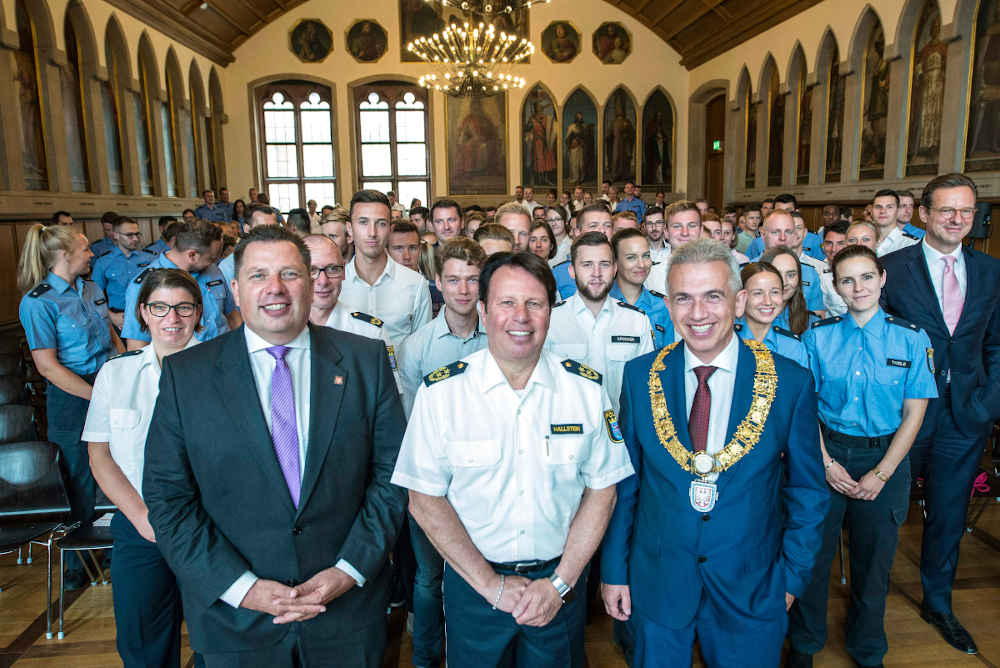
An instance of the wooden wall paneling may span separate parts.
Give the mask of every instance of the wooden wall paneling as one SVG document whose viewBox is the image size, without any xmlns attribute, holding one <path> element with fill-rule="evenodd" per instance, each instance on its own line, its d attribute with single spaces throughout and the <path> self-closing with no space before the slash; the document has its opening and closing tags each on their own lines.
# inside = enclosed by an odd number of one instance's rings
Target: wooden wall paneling
<svg viewBox="0 0 1000 668">
<path fill-rule="evenodd" d="M 0 267 L 7 268 L 0 272 L 0 321 L 9 321 L 18 319 L 17 311 L 21 295 L 17 287 L 17 264 L 20 246 L 16 244 L 15 228 L 11 225 L 0 225 Z"/>
</svg>

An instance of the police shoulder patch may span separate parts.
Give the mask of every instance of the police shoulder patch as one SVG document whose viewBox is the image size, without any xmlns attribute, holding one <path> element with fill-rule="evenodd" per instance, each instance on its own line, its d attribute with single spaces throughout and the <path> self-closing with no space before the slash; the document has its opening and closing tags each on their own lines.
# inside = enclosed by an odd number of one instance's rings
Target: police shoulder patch
<svg viewBox="0 0 1000 668">
<path fill-rule="evenodd" d="M 798 341 L 801 341 L 801 336 L 787 329 L 783 328 L 779 326 L 773 326 L 774 331 L 779 334 L 788 337 L 792 338 Z"/>
<path fill-rule="evenodd" d="M 135 279 L 134 278 L 134 283 L 138 284 L 142 284 L 146 275 L 153 269 L 151 268 L 147 268 L 137 275 Z"/>
<path fill-rule="evenodd" d="M 892 324 L 910 329 L 914 331 L 919 331 L 920 328 L 916 325 L 898 317 L 894 316 L 886 316 L 886 322 Z"/>
<path fill-rule="evenodd" d="M 144 349 L 140 348 L 140 349 L 133 350 L 118 354 L 109 358 L 108 361 L 113 361 L 122 358 L 138 355 L 142 353 Z"/>
<path fill-rule="evenodd" d="M 649 290 L 650 294 L 655 297 L 661 299 L 666 297 L 666 295 L 660 292 L 653 290 Z"/>
<path fill-rule="evenodd" d="M 468 365 L 465 361 L 457 361 L 439 368 L 433 371 L 424 377 L 425 386 L 429 386 L 464 372 Z"/>
<path fill-rule="evenodd" d="M 380 319 L 371 315 L 356 311 L 349 314 L 354 318 L 378 327 L 383 327 L 384 322 Z"/>
<path fill-rule="evenodd" d="M 816 328 L 837 323 L 844 319 L 840 316 L 834 316 L 814 322 L 811 326 L 811 328 Z"/>
<path fill-rule="evenodd" d="M 641 313 L 645 315 L 645 311 L 638 307 L 621 300 L 618 300 L 617 303 L 619 306 Z"/>
<path fill-rule="evenodd" d="M 613 409 L 604 410 L 604 419 L 610 440 L 614 443 L 623 443 L 623 436 L 618 423 L 617 417 Z"/>
<path fill-rule="evenodd" d="M 602 379 L 602 375 L 593 369 L 574 360 L 570 359 L 566 359 L 562 363 L 563 368 L 570 373 L 577 375 L 597 383 L 601 385 Z"/>
<path fill-rule="evenodd" d="M 927 365 L 931 374 L 935 374 L 934 356 L 934 352 L 933 348 L 926 348 L 926 355 Z"/>
<path fill-rule="evenodd" d="M 29 297 L 36 298 L 47 292 L 52 289 L 48 283 L 44 282 L 36 286 L 29 294 Z"/>
</svg>

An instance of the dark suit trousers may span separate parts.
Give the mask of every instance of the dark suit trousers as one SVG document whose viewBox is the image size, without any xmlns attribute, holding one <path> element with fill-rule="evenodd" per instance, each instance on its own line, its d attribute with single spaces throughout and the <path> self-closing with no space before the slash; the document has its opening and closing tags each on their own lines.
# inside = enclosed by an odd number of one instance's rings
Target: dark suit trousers
<svg viewBox="0 0 1000 668">
<path fill-rule="evenodd" d="M 936 612 L 950 612 L 952 587 L 959 557 L 959 544 L 964 533 L 972 483 L 985 445 L 985 434 L 970 437 L 962 433 L 955 424 L 952 414 L 950 392 L 946 391 L 942 398 L 930 402 L 925 420 L 936 419 L 934 430 L 930 434 L 915 441 L 910 452 L 912 477 L 924 477 L 926 519 L 924 525 L 921 560 L 920 564 L 924 604 Z"/>
<path fill-rule="evenodd" d="M 300 635 L 302 623 L 291 623 L 289 631 L 281 641 L 274 646 L 242 652 L 204 653 L 205 668 L 381 668 L 386 642 L 386 623 L 382 618 L 379 622 L 349 636 L 340 638 L 325 638 L 321 643 L 305 642 Z"/>
</svg>

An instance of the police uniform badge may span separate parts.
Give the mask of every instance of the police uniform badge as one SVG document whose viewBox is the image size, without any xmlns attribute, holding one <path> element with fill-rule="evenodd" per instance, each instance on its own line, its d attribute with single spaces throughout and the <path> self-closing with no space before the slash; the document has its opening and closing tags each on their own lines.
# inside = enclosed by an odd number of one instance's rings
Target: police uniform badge
<svg viewBox="0 0 1000 668">
<path fill-rule="evenodd" d="M 623 436 L 618 423 L 617 417 L 613 409 L 604 410 L 604 419 L 607 429 L 609 437 L 613 443 L 623 443 Z"/>
<path fill-rule="evenodd" d="M 394 346 L 390 345 L 386 345 L 386 350 L 390 362 L 390 366 L 393 371 L 396 371 L 397 367 L 397 362 L 394 350 Z"/>
<path fill-rule="evenodd" d="M 593 369 L 574 360 L 567 359 L 562 362 L 563 368 L 569 372 L 584 378 L 600 384 L 602 383 L 602 375 Z"/>
<path fill-rule="evenodd" d="M 931 374 L 935 374 L 934 357 L 934 352 L 933 348 L 927 348 L 926 351 L 927 366 Z"/>
<path fill-rule="evenodd" d="M 434 384 L 461 373 L 467 368 L 468 364 L 462 361 L 458 361 L 443 367 L 436 369 L 424 377 L 425 386 L 429 387 Z"/>
</svg>

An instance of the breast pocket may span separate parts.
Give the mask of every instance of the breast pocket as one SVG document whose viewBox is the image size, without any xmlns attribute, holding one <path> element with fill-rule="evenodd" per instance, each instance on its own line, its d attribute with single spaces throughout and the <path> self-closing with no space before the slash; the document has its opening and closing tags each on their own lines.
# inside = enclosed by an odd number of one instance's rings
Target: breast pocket
<svg viewBox="0 0 1000 668">
<path fill-rule="evenodd" d="M 584 448 L 586 439 L 582 436 L 574 436 L 557 435 L 549 437 L 547 446 L 546 465 L 553 467 L 561 467 L 568 466 L 577 467 L 585 457 Z"/>
<path fill-rule="evenodd" d="M 454 469 L 473 469 L 493 467 L 499 463 L 500 457 L 500 442 L 496 440 L 449 440 L 447 444 L 447 453 L 449 462 Z"/>
<path fill-rule="evenodd" d="M 499 440 L 451 440 L 446 442 L 446 450 L 452 476 L 449 497 L 457 513 L 468 530 L 473 531 L 488 524 L 493 516 L 496 500 L 500 498 L 504 482 L 500 476 L 501 445 Z"/>
<path fill-rule="evenodd" d="M 134 409 L 113 409 L 110 410 L 110 425 L 112 432 L 130 432 L 139 427 L 141 420 L 141 411 Z"/>
</svg>

